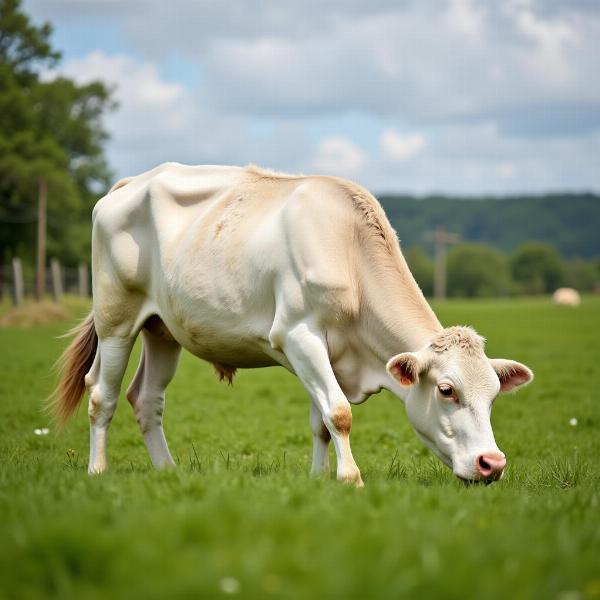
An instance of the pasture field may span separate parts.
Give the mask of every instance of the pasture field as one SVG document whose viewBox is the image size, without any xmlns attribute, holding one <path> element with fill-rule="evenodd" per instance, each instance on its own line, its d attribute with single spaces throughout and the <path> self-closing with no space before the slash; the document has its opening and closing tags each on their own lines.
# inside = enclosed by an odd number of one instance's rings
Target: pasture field
<svg viewBox="0 0 600 600">
<path fill-rule="evenodd" d="M 496 438 L 510 461 L 505 479 L 490 486 L 464 486 L 422 446 L 410 428 L 400 401 L 385 392 L 354 408 L 353 449 L 367 487 L 359 489 L 308 476 L 311 449 L 307 396 L 296 378 L 279 368 L 239 372 L 232 388 L 216 380 L 211 367 L 185 353 L 168 393 L 165 430 L 180 468 L 162 473 L 152 470 L 129 405 L 122 397 L 111 429 L 108 474 L 89 478 L 86 473 L 88 434 L 85 404 L 62 434 L 34 435 L 34 429 L 49 425 L 40 405 L 54 385 L 49 369 L 66 342 L 56 338 L 67 326 L 63 323 L 28 329 L 0 329 L 0 597 L 8 599 L 49 598 L 281 598 L 386 599 L 409 598 L 546 599 L 569 600 L 600 598 L 600 298 L 586 297 L 580 309 L 555 307 L 546 299 L 454 301 L 435 306 L 443 324 L 473 324 L 488 340 L 487 355 L 517 359 L 529 365 L 537 376 L 533 384 L 519 393 L 498 398 L 492 417 Z M 138 355 L 132 358 L 126 382 L 131 378 Z"/>
</svg>

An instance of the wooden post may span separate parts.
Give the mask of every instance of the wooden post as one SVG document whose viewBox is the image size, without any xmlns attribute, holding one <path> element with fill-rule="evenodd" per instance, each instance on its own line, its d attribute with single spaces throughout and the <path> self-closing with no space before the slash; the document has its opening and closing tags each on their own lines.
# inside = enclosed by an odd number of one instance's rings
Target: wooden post
<svg viewBox="0 0 600 600">
<path fill-rule="evenodd" d="M 434 279 L 434 298 L 446 298 L 446 245 L 442 242 L 437 242 L 435 252 Z"/>
<path fill-rule="evenodd" d="M 13 279 L 13 299 L 15 306 L 19 306 L 23 303 L 24 293 L 24 287 L 22 265 L 20 260 L 17 256 L 12 259 Z"/>
<path fill-rule="evenodd" d="M 59 302 L 63 294 L 63 289 L 61 267 L 60 263 L 57 259 L 53 258 L 50 263 L 51 269 L 52 283 L 53 297 L 55 302 Z"/>
<path fill-rule="evenodd" d="M 84 263 L 80 263 L 78 269 L 78 281 L 79 295 L 83 297 L 89 297 L 88 266 Z"/>
<path fill-rule="evenodd" d="M 446 297 L 446 246 L 460 242 L 461 237 L 457 234 L 446 232 L 443 227 L 439 227 L 434 231 L 425 232 L 425 239 L 434 242 L 435 246 L 434 284 L 434 297 L 437 299 L 442 299 Z"/>
<path fill-rule="evenodd" d="M 36 279 L 35 297 L 37 301 L 42 301 L 45 291 L 45 281 L 46 277 L 45 273 L 46 251 L 46 227 L 47 205 L 47 186 L 45 178 L 40 178 L 39 183 L 38 203 L 37 252 Z"/>
</svg>

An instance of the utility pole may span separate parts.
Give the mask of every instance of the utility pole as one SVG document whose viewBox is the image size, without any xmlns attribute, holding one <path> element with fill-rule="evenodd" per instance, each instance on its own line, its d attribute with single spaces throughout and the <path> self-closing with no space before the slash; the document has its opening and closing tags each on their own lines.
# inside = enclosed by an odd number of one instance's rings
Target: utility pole
<svg viewBox="0 0 600 600">
<path fill-rule="evenodd" d="M 45 271 L 46 255 L 46 232 L 47 210 L 47 184 L 45 178 L 40 178 L 38 192 L 38 216 L 37 239 L 37 254 L 36 277 L 36 289 L 35 294 L 37 302 L 43 300 L 45 289 L 45 283 L 46 275 Z"/>
<path fill-rule="evenodd" d="M 446 297 L 446 254 L 448 245 L 459 243 L 462 239 L 458 234 L 446 232 L 443 227 L 439 226 L 433 231 L 428 231 L 424 233 L 424 238 L 429 241 L 433 241 L 435 245 L 434 285 L 434 297 L 437 299 L 442 299 Z"/>
</svg>

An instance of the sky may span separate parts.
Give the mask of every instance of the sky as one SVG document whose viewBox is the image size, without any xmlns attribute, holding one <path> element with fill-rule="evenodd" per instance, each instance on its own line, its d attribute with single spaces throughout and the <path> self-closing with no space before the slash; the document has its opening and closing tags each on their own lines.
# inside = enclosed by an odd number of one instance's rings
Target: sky
<svg viewBox="0 0 600 600">
<path fill-rule="evenodd" d="M 292 0 L 193 0 L 25 0 L 24 8 L 36 23 L 49 20 L 54 26 L 53 43 L 64 54 L 58 71 L 83 83 L 99 78 L 111 86 L 120 107 L 105 120 L 111 137 L 106 152 L 116 177 L 138 174 L 168 160 L 192 164 L 253 164 L 288 172 L 331 174 L 355 179 L 376 193 L 501 194 L 600 190 L 600 3 L 596 0 Z"/>
</svg>

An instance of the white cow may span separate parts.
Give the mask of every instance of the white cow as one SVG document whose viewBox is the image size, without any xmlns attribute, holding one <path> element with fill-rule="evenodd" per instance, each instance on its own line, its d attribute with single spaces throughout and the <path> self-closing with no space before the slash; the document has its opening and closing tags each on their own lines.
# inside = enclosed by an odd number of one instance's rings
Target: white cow
<svg viewBox="0 0 600 600">
<path fill-rule="evenodd" d="M 53 403 L 58 419 L 63 423 L 74 412 L 86 387 L 89 391 L 90 447 L 89 473 L 106 470 L 106 437 L 132 346 L 141 331 L 144 349 L 138 370 L 127 392 L 154 466 L 174 465 L 162 427 L 166 387 L 174 375 L 181 347 L 214 365 L 221 378 L 232 379 L 237 368 L 282 365 L 300 378 L 311 398 L 310 422 L 313 435 L 312 473 L 328 470 L 328 443 L 332 439 L 336 450 L 338 479 L 362 485 L 360 473 L 351 452 L 349 437 L 352 421 L 351 406 L 386 387 L 402 399 L 417 435 L 458 477 L 468 480 L 493 480 L 501 477 L 507 459 L 496 445 L 490 423 L 490 409 L 497 394 L 530 382 L 532 371 L 518 362 L 485 357 L 483 339 L 468 327 L 442 328 L 404 262 L 395 233 L 377 201 L 364 188 L 343 179 L 318 176 L 291 176 L 264 171 L 255 167 L 187 166 L 169 163 L 136 177 L 120 181 L 97 204 L 93 213 L 93 309 L 64 355 L 64 372 Z"/>
</svg>

